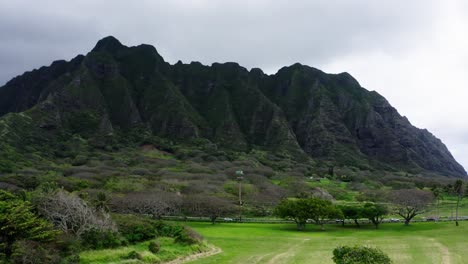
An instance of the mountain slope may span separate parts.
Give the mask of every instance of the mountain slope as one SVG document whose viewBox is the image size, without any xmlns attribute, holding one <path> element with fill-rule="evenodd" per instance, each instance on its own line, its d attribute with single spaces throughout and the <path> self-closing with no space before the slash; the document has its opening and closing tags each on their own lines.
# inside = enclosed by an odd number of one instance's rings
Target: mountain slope
<svg viewBox="0 0 468 264">
<path fill-rule="evenodd" d="M 235 151 L 265 150 L 301 160 L 309 157 L 332 164 L 346 165 L 364 169 L 373 168 L 419 172 L 427 171 L 446 176 L 464 177 L 467 173 L 454 159 L 443 143 L 429 132 L 415 127 L 380 95 L 362 88 L 356 80 L 348 74 L 327 74 L 319 70 L 298 64 L 283 68 L 273 75 L 267 75 L 258 69 L 247 70 L 235 63 L 214 64 L 208 67 L 196 62 L 188 64 L 178 63 L 170 65 L 159 55 L 154 47 L 147 45 L 126 47 L 113 37 L 106 37 L 98 42 L 94 49 L 85 56 L 78 56 L 69 62 L 59 61 L 15 78 L 0 89 L 0 137 L 11 145 L 20 149 L 25 136 L 30 144 L 46 144 L 54 149 L 58 147 L 55 142 L 57 138 L 78 135 L 95 147 L 105 147 L 117 134 L 129 138 L 135 134 L 144 135 L 149 134 L 178 141 L 202 138 L 210 140 L 220 148 Z M 25 124 L 21 126 L 17 125 L 20 118 Z"/>
</svg>

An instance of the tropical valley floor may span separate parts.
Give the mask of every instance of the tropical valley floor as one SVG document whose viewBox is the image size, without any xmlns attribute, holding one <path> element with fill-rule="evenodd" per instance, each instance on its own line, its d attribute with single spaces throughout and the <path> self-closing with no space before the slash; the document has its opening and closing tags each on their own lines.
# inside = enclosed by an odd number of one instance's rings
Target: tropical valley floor
<svg viewBox="0 0 468 264">
<path fill-rule="evenodd" d="M 439 222 L 437 223 L 415 223 L 409 226 L 405 226 L 400 223 L 394 223 L 382 224 L 379 230 L 375 230 L 370 226 L 365 226 L 359 229 L 351 226 L 343 228 L 336 225 L 326 226 L 326 231 L 320 231 L 319 227 L 310 224 L 305 232 L 296 231 L 294 225 L 270 224 L 218 224 L 213 226 L 206 223 L 195 223 L 189 224 L 204 236 L 207 240 L 222 249 L 222 253 L 192 262 L 201 264 L 218 263 L 266 263 L 277 264 L 286 263 L 290 264 L 297 263 L 318 263 L 323 264 L 332 263 L 332 250 L 339 245 L 354 245 L 358 244 L 378 247 L 388 254 L 395 263 L 440 263 L 447 264 L 466 263 L 468 240 L 465 235 L 468 230 L 468 223 L 462 222 L 458 228 L 453 222 Z"/>
<path fill-rule="evenodd" d="M 398 264 L 413 263 L 426 263 L 449 264 L 466 263 L 468 241 L 465 237 L 468 227 L 468 223 L 462 222 L 457 228 L 453 222 L 414 223 L 409 226 L 405 226 L 401 223 L 392 223 L 382 224 L 378 231 L 369 225 L 358 228 L 351 226 L 327 225 L 325 231 L 321 231 L 319 227 L 314 225 L 309 225 L 305 231 L 297 231 L 294 225 L 288 224 L 280 224 L 224 223 L 212 225 L 208 223 L 194 222 L 188 224 L 202 234 L 210 244 L 220 249 L 214 254 L 187 262 L 195 264 L 228 263 L 290 264 L 315 263 L 325 264 L 332 263 L 332 250 L 339 245 L 365 245 L 379 248 L 389 255 L 393 262 Z M 112 263 L 113 258 L 120 264 L 118 254 L 126 254 L 133 249 L 129 248 L 123 248 L 86 252 L 81 255 L 83 263 Z M 182 255 L 184 250 L 179 248 L 172 251 Z"/>
</svg>

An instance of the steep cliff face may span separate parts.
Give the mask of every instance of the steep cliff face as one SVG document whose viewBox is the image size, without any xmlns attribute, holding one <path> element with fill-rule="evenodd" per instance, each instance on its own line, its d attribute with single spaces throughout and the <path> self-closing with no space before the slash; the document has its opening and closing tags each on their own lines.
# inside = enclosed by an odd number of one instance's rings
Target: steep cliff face
<svg viewBox="0 0 468 264">
<path fill-rule="evenodd" d="M 259 148 L 298 157 L 308 156 L 336 163 L 366 168 L 376 166 L 381 168 L 428 171 L 449 176 L 466 176 L 464 169 L 456 162 L 442 142 L 427 131 L 413 127 L 407 119 L 403 117 L 379 94 L 365 90 L 353 77 L 346 73 L 335 75 L 324 73 L 316 69 L 298 64 L 283 68 L 275 75 L 267 75 L 258 69 L 247 70 L 235 63 L 214 64 L 208 67 L 196 62 L 188 64 L 178 63 L 170 65 L 159 55 L 154 47 L 147 45 L 126 47 L 113 37 L 108 37 L 99 41 L 93 50 L 85 56 L 79 56 L 69 62 L 61 61 L 15 78 L 0 89 L 0 127 L 4 132 L 0 136 L 12 143 L 29 136 L 22 131 L 16 131 L 11 120 L 21 119 L 27 124 L 22 127 L 41 136 L 46 141 L 63 134 L 77 134 L 89 139 L 140 129 L 157 136 L 178 140 L 185 140 L 193 138 L 207 138 L 222 148 L 243 151 Z"/>
</svg>

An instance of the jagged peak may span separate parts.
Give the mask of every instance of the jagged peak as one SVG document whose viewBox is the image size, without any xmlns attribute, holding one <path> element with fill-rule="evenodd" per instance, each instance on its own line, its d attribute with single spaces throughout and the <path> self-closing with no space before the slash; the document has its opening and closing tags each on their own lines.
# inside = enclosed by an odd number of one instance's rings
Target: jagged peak
<svg viewBox="0 0 468 264">
<path fill-rule="evenodd" d="M 262 69 L 258 68 L 252 68 L 250 71 L 251 74 L 259 75 L 263 75 L 265 74 Z"/>
<path fill-rule="evenodd" d="M 324 72 L 316 68 L 306 65 L 304 65 L 300 63 L 295 63 L 291 65 L 283 67 L 278 70 L 277 74 L 280 74 L 294 71 L 299 70 L 305 70 L 311 72 L 316 72 L 325 74 Z"/>
<path fill-rule="evenodd" d="M 116 38 L 112 36 L 107 36 L 98 41 L 94 48 L 93 47 L 92 51 L 107 51 L 112 52 L 116 51 L 125 47 L 126 46 L 122 45 L 120 41 Z"/>
<path fill-rule="evenodd" d="M 347 72 L 343 72 L 336 75 L 339 79 L 339 80 L 344 82 L 349 85 L 354 86 L 361 87 L 361 86 L 357 80 L 350 74 Z"/>
</svg>

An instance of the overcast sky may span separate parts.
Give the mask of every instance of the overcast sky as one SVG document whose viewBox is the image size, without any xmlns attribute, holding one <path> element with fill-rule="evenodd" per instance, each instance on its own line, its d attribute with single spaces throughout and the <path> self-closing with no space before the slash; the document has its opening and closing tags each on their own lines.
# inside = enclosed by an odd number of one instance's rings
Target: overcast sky
<svg viewBox="0 0 468 264">
<path fill-rule="evenodd" d="M 184 62 L 199 61 L 205 64 L 216 62 L 236 61 L 247 68 L 259 67 L 268 73 L 274 73 L 281 67 L 298 62 L 318 68 L 330 73 L 349 72 L 367 89 L 377 91 L 384 96 L 417 127 L 426 128 L 442 140 L 461 164 L 468 169 L 468 1 L 460 0 L 291 0 L 237 0 L 233 1 L 213 0 L 148 0 L 144 1 L 96 0 L 65 1 L 60 0 L 0 0 L 0 85 L 25 71 L 48 64 L 57 59 L 70 59 L 76 55 L 88 52 L 100 38 L 111 34 L 127 45 L 152 44 L 168 62 L 173 63 L 180 59 Z"/>
</svg>

